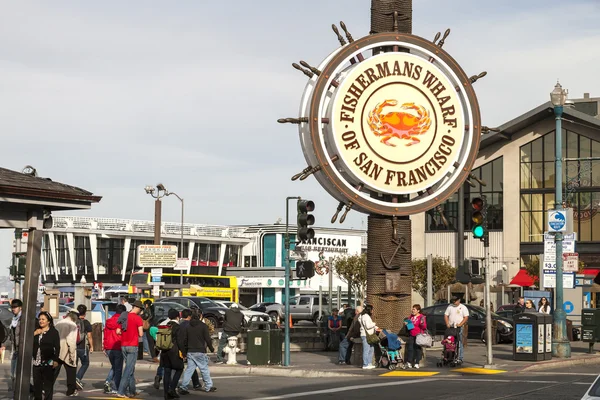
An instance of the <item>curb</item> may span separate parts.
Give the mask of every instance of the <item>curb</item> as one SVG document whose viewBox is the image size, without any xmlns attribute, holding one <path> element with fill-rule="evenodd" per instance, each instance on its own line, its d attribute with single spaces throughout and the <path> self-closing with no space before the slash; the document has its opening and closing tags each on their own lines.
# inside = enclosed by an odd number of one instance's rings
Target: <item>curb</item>
<svg viewBox="0 0 600 400">
<path fill-rule="evenodd" d="M 272 366 L 273 367 L 261 366 L 244 366 L 246 365 L 231 366 L 209 365 L 212 373 L 232 374 L 289 377 L 320 378 L 354 377 L 363 375 L 353 373 L 324 371 L 304 369 L 294 369 L 294 367 Z M 143 362 L 145 363 L 136 363 L 136 370 L 155 370 L 158 366 L 158 364 Z M 111 368 L 110 362 L 90 362 L 90 367 L 94 367 Z"/>
<path fill-rule="evenodd" d="M 574 359 L 569 359 L 563 360 L 551 361 L 540 363 L 531 364 L 515 371 L 519 372 L 532 371 L 538 371 L 578 365 L 587 365 L 600 364 L 600 355 L 595 355 L 591 356 L 582 357 Z"/>
</svg>

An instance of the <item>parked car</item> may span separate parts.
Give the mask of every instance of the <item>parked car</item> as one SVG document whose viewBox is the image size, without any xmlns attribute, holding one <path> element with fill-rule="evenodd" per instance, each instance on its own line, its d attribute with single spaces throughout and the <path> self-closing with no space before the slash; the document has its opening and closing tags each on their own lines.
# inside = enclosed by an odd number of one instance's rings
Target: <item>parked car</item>
<svg viewBox="0 0 600 400">
<path fill-rule="evenodd" d="M 495 312 L 502 317 L 506 318 L 510 320 L 513 320 L 514 312 L 514 310 L 502 310 Z"/>
<path fill-rule="evenodd" d="M 239 307 L 244 316 L 245 323 L 248 324 L 250 320 L 253 316 L 261 320 L 265 317 L 268 319 L 270 319 L 269 315 L 263 312 L 253 311 L 238 303 L 238 307 Z M 230 301 L 219 301 L 215 300 L 216 303 L 224 306 L 225 307 L 230 308 L 234 302 Z"/>
<path fill-rule="evenodd" d="M 501 311 L 512 311 L 514 314 L 515 309 L 517 305 L 515 304 L 506 304 L 508 305 L 503 305 L 499 306 L 496 312 Z"/>
<path fill-rule="evenodd" d="M 290 298 L 290 312 L 292 319 L 292 324 L 294 324 L 298 321 L 305 320 L 311 321 L 316 325 L 318 324 L 319 316 L 319 295 L 301 295 Z M 281 318 L 282 320 L 286 320 L 285 315 L 285 306 L 281 304 L 267 306 L 266 313 L 268 314 L 273 318 Z M 326 297 L 322 297 L 323 301 L 322 306 L 326 306 L 329 304 Z"/>
<path fill-rule="evenodd" d="M 187 308 L 179 303 L 164 301 L 166 302 L 155 302 L 153 306 L 154 310 L 154 316 L 150 323 L 154 326 L 158 326 L 162 322 L 168 319 L 168 313 L 170 309 L 174 309 L 178 311 L 181 316 L 181 312 Z"/>
<path fill-rule="evenodd" d="M 192 309 L 193 308 L 197 308 L 201 309 L 205 318 L 210 321 L 217 328 L 222 327 L 224 319 L 225 312 L 227 308 L 219 305 L 212 300 L 204 297 L 190 296 L 185 297 L 181 296 L 182 297 L 174 297 L 162 298 L 155 301 L 155 304 L 163 302 L 176 303 L 180 304 L 186 308 Z"/>
<path fill-rule="evenodd" d="M 485 340 L 485 336 L 486 312 L 484 308 L 474 305 L 464 304 L 469 311 L 468 330 L 468 338 L 475 339 Z M 449 304 L 438 304 L 433 306 L 422 309 L 422 313 L 426 315 L 428 328 L 433 335 L 443 335 L 445 331 L 446 327 L 444 318 L 444 314 Z M 496 313 L 492 313 L 492 318 L 497 324 L 497 342 L 513 340 L 514 329 L 512 320 L 501 316 Z"/>
<path fill-rule="evenodd" d="M 267 307 L 273 305 L 278 304 L 279 303 L 271 302 L 261 302 L 248 307 L 249 310 L 259 312 L 266 313 L 266 311 Z"/>
</svg>

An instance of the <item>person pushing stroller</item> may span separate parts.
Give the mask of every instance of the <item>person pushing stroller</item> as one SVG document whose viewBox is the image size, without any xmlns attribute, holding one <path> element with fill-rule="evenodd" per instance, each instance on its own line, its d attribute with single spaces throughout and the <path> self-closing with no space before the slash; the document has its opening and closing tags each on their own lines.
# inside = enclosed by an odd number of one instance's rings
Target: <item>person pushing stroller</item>
<svg viewBox="0 0 600 400">
<path fill-rule="evenodd" d="M 469 311 L 465 305 L 461 304 L 459 296 L 452 296 L 451 303 L 446 310 L 444 316 L 445 323 L 447 328 L 457 328 L 458 331 L 456 335 L 458 340 L 458 362 L 463 363 L 463 344 L 461 339 L 463 334 L 463 326 L 467 324 L 469 315 Z"/>
</svg>

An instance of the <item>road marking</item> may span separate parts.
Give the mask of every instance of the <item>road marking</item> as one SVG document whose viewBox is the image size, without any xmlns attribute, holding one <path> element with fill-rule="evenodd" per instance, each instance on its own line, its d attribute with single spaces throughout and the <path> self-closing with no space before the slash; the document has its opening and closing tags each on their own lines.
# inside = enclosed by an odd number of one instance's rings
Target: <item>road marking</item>
<svg viewBox="0 0 600 400">
<path fill-rule="evenodd" d="M 439 374 L 439 372 L 431 372 L 421 371 L 423 372 L 415 371 L 392 371 L 380 375 L 378 376 L 387 377 L 428 377 L 433 376 Z"/>
<path fill-rule="evenodd" d="M 532 372 L 528 372 L 528 374 L 535 375 L 564 375 L 569 376 L 567 375 L 586 376 L 599 376 L 599 374 L 595 373 L 586 373 L 566 372 L 542 372 L 530 371 Z"/>
<path fill-rule="evenodd" d="M 491 369 L 481 368 L 469 367 L 471 368 L 465 368 L 455 369 L 451 370 L 451 372 L 455 372 L 471 374 L 490 375 L 494 374 L 498 374 L 508 372 L 504 370 Z"/>
<path fill-rule="evenodd" d="M 414 383 L 419 383 L 438 380 L 436 379 L 422 379 L 420 380 L 412 380 L 398 381 L 382 383 L 363 385 L 345 386 L 328 389 L 305 392 L 294 393 L 268 397 L 257 398 L 252 400 L 276 400 L 300 397 L 312 396 L 322 394 L 337 393 L 345 391 L 357 390 L 361 390 L 373 388 L 382 387 L 406 385 Z"/>
</svg>

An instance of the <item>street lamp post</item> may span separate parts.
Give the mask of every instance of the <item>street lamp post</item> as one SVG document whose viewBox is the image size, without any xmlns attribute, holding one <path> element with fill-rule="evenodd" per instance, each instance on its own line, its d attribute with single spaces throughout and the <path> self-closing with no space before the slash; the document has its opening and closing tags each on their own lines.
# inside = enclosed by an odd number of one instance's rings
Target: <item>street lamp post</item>
<svg viewBox="0 0 600 400">
<path fill-rule="evenodd" d="M 178 195 L 176 193 L 167 191 L 166 194 L 168 196 L 173 195 L 177 197 L 180 201 L 181 203 L 181 229 L 180 250 L 180 258 L 184 258 L 183 250 L 184 248 L 184 199 L 182 198 Z M 180 284 L 183 285 L 183 271 L 180 271 Z"/>
<path fill-rule="evenodd" d="M 284 278 L 285 285 L 284 289 L 285 301 L 284 312 L 285 316 L 284 321 L 284 366 L 290 366 L 290 329 L 289 325 L 290 319 L 290 286 L 291 276 L 290 253 L 289 215 L 289 201 L 294 199 L 299 200 L 301 197 L 293 196 L 286 198 L 286 231 L 284 240 L 285 254 L 285 280 Z"/>
<path fill-rule="evenodd" d="M 147 185 L 145 188 L 146 193 L 150 195 L 156 199 L 155 204 L 155 209 L 154 232 L 154 245 L 160 245 L 161 237 L 161 198 L 168 194 L 168 192 L 162 183 L 158 183 L 155 189 L 153 186 Z"/>
<path fill-rule="evenodd" d="M 554 314 L 554 325 L 553 323 L 554 336 L 552 346 L 552 352 L 554 357 L 565 358 L 569 358 L 571 355 L 570 343 L 567 338 L 566 325 L 566 313 L 563 306 L 564 299 L 563 292 L 563 232 L 555 232 L 556 258 L 556 308 Z M 552 105 L 553 103 L 556 124 L 555 129 L 555 210 L 563 210 L 562 191 L 562 128 L 561 119 L 563 111 L 563 107 L 566 102 L 568 92 L 558 83 L 550 94 Z"/>
</svg>

